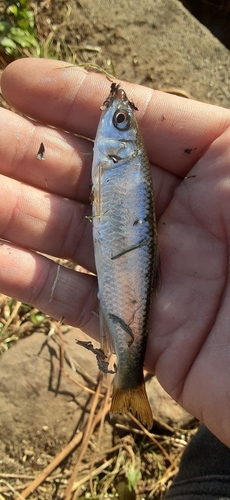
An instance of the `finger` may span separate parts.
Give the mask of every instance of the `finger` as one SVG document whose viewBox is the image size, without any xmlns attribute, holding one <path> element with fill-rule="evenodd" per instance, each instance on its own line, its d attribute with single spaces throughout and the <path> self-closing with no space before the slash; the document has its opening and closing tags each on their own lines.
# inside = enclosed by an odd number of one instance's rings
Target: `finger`
<svg viewBox="0 0 230 500">
<path fill-rule="evenodd" d="M 65 259 L 70 259 L 88 269 L 94 272 L 93 246 L 92 243 L 92 229 L 90 221 L 86 219 L 86 215 L 90 213 L 90 207 L 80 203 L 45 192 L 0 175 L 1 192 L 0 203 L 0 238 L 28 248 Z"/>
<path fill-rule="evenodd" d="M 15 108 L 39 121 L 45 122 L 57 127 L 89 137 L 94 138 L 100 114 L 100 106 L 109 93 L 110 83 L 105 76 L 87 72 L 79 68 L 69 68 L 67 64 L 48 60 L 24 59 L 16 61 L 7 67 L 2 76 L 2 90 L 5 97 Z M 124 83 L 124 88 L 127 92 L 130 99 L 134 101 L 139 110 L 137 115 L 145 141 L 150 160 L 153 163 L 180 176 L 185 176 L 211 142 L 223 132 L 230 122 L 230 114 L 228 110 L 166 94 L 151 89 L 136 85 Z"/>
<path fill-rule="evenodd" d="M 27 119 L 7 110 L 0 109 L 0 149 L 1 153 L 0 162 L 0 173 L 49 192 L 80 201 L 85 203 L 89 203 L 91 187 L 92 149 L 92 142 L 76 137 L 62 131 L 56 130 Z M 152 168 L 154 188 L 157 202 L 157 214 L 160 215 L 171 198 L 171 195 L 177 181 L 171 174 L 163 172 L 158 168 Z M 45 148 L 44 161 L 38 161 L 37 154 L 42 141 Z"/>
<path fill-rule="evenodd" d="M 93 312 L 97 311 L 97 281 L 95 276 L 80 273 L 66 268 L 40 255 L 16 247 L 7 243 L 0 243 L 0 290 L 5 294 L 14 297 L 23 302 L 32 304 L 36 307 L 52 317 L 59 320 L 63 319 L 67 323 L 82 329 L 87 333 L 95 338 L 98 336 L 98 318 Z"/>
<path fill-rule="evenodd" d="M 0 160 L 0 173 L 37 187 L 69 198 L 73 198 L 83 202 L 89 202 L 91 178 L 92 150 L 93 143 L 73 136 L 62 131 L 59 131 L 29 120 L 10 111 L 1 109 L 0 114 L 0 149 L 1 153 Z M 44 161 L 39 161 L 37 157 L 38 151 L 42 141 L 45 147 L 44 156 Z"/>
</svg>

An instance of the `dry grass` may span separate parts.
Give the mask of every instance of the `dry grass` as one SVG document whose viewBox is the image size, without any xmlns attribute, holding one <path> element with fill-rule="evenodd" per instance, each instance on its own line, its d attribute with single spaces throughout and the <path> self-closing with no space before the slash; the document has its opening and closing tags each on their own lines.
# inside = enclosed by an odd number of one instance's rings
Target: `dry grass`
<svg viewBox="0 0 230 500">
<path fill-rule="evenodd" d="M 7 350 L 19 339 L 31 334 L 38 329 L 49 335 L 54 327 L 50 318 L 47 317 L 36 309 L 20 302 L 15 299 L 10 298 L 0 293 L 0 354 Z"/>
<path fill-rule="evenodd" d="M 28 498 L 31 494 L 33 499 L 47 498 L 54 498 L 51 493 L 53 487 L 58 483 L 59 487 L 58 499 L 66 500 L 116 498 L 121 500 L 162 499 L 178 469 L 178 465 L 184 449 L 196 429 L 183 429 L 173 428 L 168 425 L 156 420 L 154 424 L 154 432 L 150 434 L 131 414 L 129 418 L 115 419 L 110 426 L 110 433 L 116 431 L 117 436 L 112 447 L 102 451 L 100 444 L 103 439 L 104 433 L 109 431 L 105 427 L 110 407 L 111 377 L 106 383 L 100 373 L 96 385 L 89 379 L 81 388 L 87 393 L 88 401 L 82 416 L 83 426 L 77 430 L 73 438 L 44 469 L 38 476 L 17 474 L 0 473 L 0 498 L 12 498 L 12 492 L 17 500 Z M 60 373 L 70 379 L 73 384 L 79 384 L 74 375 L 69 375 L 65 367 L 71 363 L 66 353 L 60 324 L 45 316 L 37 310 L 8 297 L 0 294 L 0 348 L 2 353 L 14 343 L 25 336 L 30 335 L 38 329 L 46 333 L 49 342 L 54 342 L 59 345 L 60 360 Z M 67 459 L 77 447 L 78 455 L 75 463 L 60 469 L 62 462 Z"/>
</svg>

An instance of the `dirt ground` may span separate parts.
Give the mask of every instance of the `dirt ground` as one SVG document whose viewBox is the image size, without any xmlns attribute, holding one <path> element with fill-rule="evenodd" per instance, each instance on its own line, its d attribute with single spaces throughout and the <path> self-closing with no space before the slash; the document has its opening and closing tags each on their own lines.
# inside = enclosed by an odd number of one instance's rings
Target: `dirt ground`
<svg viewBox="0 0 230 500">
<path fill-rule="evenodd" d="M 43 56 L 57 57 L 75 64 L 98 65 L 121 80 L 130 81 L 157 89 L 161 89 L 224 107 L 230 107 L 230 55 L 228 50 L 182 6 L 179 0 L 125 0 L 44 0 L 40 2 L 32 2 L 35 14 L 37 31 Z M 77 428 L 83 430 L 89 415 L 89 394 L 82 387 L 95 387 L 97 372 L 93 357 L 87 358 L 76 348 L 75 339 L 80 333 L 73 330 L 62 332 L 68 342 L 69 364 L 73 358 L 78 368 L 74 376 L 82 386 L 75 386 L 68 376 L 64 376 L 58 386 L 60 349 L 52 340 L 47 343 L 45 338 L 50 327 L 45 326 L 43 330 L 16 342 L 12 348 L 2 353 L 0 367 L 0 469 L 0 498 L 15 498 L 12 488 L 22 491 L 22 475 L 27 483 L 53 459 L 72 438 Z M 178 457 L 193 433 L 193 419 L 170 400 L 153 379 L 149 382 L 148 390 L 157 410 L 156 434 L 162 443 L 162 435 L 167 452 Z M 156 449 L 151 453 L 147 450 L 149 446 L 144 435 L 135 431 L 130 445 L 139 455 L 142 478 L 132 496 L 120 492 L 118 487 L 111 498 L 140 500 L 144 498 L 162 499 L 173 474 L 154 493 L 152 481 L 157 481 L 162 463 L 156 460 Z M 68 462 L 67 458 L 56 471 L 55 479 L 38 488 L 29 498 L 45 500 L 65 498 L 65 488 L 78 455 L 77 450 Z M 125 430 L 129 424 L 123 421 L 117 424 L 106 421 L 100 452 L 101 456 L 118 443 L 119 439 L 127 440 Z M 81 466 L 81 473 L 88 469 L 90 458 L 86 455 Z M 92 436 L 89 447 L 92 452 L 96 450 L 96 437 Z M 149 477 L 144 476 L 144 469 L 151 460 Z M 92 498 L 85 495 L 81 488 L 77 498 Z M 104 495 L 95 493 L 94 498 L 109 498 Z M 74 373 L 65 365 L 70 378 Z M 0 314 L 5 314 L 2 306 Z"/>
<path fill-rule="evenodd" d="M 176 87 L 189 93 L 196 99 L 228 107 L 230 103 L 229 68 L 230 58 L 229 51 L 203 26 L 186 10 L 178 0 L 143 0 L 139 2 L 135 0 L 128 0 L 124 3 L 120 0 L 104 0 L 55 1 L 44 0 L 38 8 L 38 14 L 41 24 L 42 31 L 40 35 L 47 48 L 50 43 L 50 50 L 55 50 L 60 44 L 60 55 L 77 63 L 87 63 L 92 62 L 97 64 L 111 73 L 115 73 L 117 78 L 130 81 L 157 89 Z"/>
</svg>

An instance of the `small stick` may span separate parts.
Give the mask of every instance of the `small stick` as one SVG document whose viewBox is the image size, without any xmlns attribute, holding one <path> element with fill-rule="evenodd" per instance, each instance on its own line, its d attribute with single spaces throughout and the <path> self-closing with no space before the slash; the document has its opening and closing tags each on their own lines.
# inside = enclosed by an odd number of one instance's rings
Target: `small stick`
<svg viewBox="0 0 230 500">
<path fill-rule="evenodd" d="M 100 378 L 100 380 L 97 386 L 96 392 L 93 398 L 92 405 L 88 421 L 86 427 L 84 431 L 84 438 L 81 447 L 79 455 L 66 489 L 65 500 L 70 500 L 73 486 L 76 477 L 83 457 L 89 441 L 92 433 L 93 422 L 97 405 L 98 404 L 99 396 L 101 390 L 102 382 L 102 378 Z"/>
<path fill-rule="evenodd" d="M 152 442 L 158 447 L 163 454 L 166 459 L 172 464 L 172 460 L 170 456 L 163 447 L 148 430 L 134 417 L 130 411 L 129 414 L 129 415 L 132 420 L 141 428 L 145 435 L 147 435 Z"/>
<path fill-rule="evenodd" d="M 81 388 L 86 392 L 93 395 L 97 392 L 96 391 L 89 388 L 85 386 L 79 382 L 70 375 L 63 369 L 62 372 L 68 379 L 76 385 Z M 105 397 L 104 395 L 100 393 L 98 397 L 104 399 Z"/>
<path fill-rule="evenodd" d="M 114 458 L 111 458 L 105 462 L 91 472 L 89 473 L 78 481 L 78 482 L 74 484 L 73 488 L 73 492 L 74 491 L 89 480 L 91 475 L 94 476 L 98 475 L 99 474 L 109 466 L 114 460 Z"/>
<path fill-rule="evenodd" d="M 100 421 L 99 436 L 98 434 L 97 444 L 98 449 L 101 439 L 102 434 L 105 420 L 105 418 L 107 414 L 108 403 L 110 402 L 110 398 L 112 381 L 112 377 L 110 377 L 108 383 L 107 391 L 106 394 L 103 407 L 102 410 L 102 416 Z M 92 480 L 93 474 L 93 470 L 96 458 L 96 449 L 95 449 L 90 465 L 89 479 L 91 495 L 93 497 L 94 494 L 93 489 L 93 484 Z"/>
<path fill-rule="evenodd" d="M 102 407 L 95 417 L 90 430 L 90 434 L 87 440 L 86 446 L 82 452 L 82 459 L 86 448 L 90 439 L 90 438 L 93 433 L 95 428 L 99 423 L 101 421 L 102 415 L 106 415 L 109 412 L 111 404 L 110 401 L 107 405 L 107 407 Z M 77 488 L 74 494 L 73 499 L 71 500 L 76 500 L 78 497 L 79 488 Z M 72 491 L 74 491 L 75 489 L 73 484 L 73 488 Z M 80 468 L 80 464 L 79 462 L 79 466 Z M 82 447 L 83 449 L 83 444 Z"/>
<path fill-rule="evenodd" d="M 6 331 L 8 327 L 11 323 L 13 320 L 17 315 L 22 303 L 20 301 L 16 301 L 16 304 L 15 304 L 11 313 L 2 330 L 1 334 L 3 335 Z M 10 336 L 9 332 L 8 334 L 7 332 L 8 337 Z"/>
</svg>

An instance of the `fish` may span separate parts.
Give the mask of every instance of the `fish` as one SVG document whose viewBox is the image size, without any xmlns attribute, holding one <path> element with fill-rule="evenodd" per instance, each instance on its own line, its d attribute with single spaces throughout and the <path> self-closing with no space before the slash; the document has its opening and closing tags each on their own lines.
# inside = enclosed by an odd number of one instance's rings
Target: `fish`
<svg viewBox="0 0 230 500">
<path fill-rule="evenodd" d="M 131 412 L 147 429 L 153 426 L 153 415 L 146 392 L 143 369 L 148 331 L 149 316 L 152 292 L 157 288 L 159 255 L 153 188 L 149 161 L 145 150 L 135 114 L 137 108 L 128 98 L 125 91 L 118 84 L 112 83 L 110 93 L 101 107 L 102 112 L 98 127 L 94 144 L 92 171 L 92 190 L 91 195 L 94 251 L 98 282 L 99 313 L 101 348 L 105 355 L 110 351 L 116 353 L 116 371 L 114 379 L 110 414 Z"/>
</svg>

